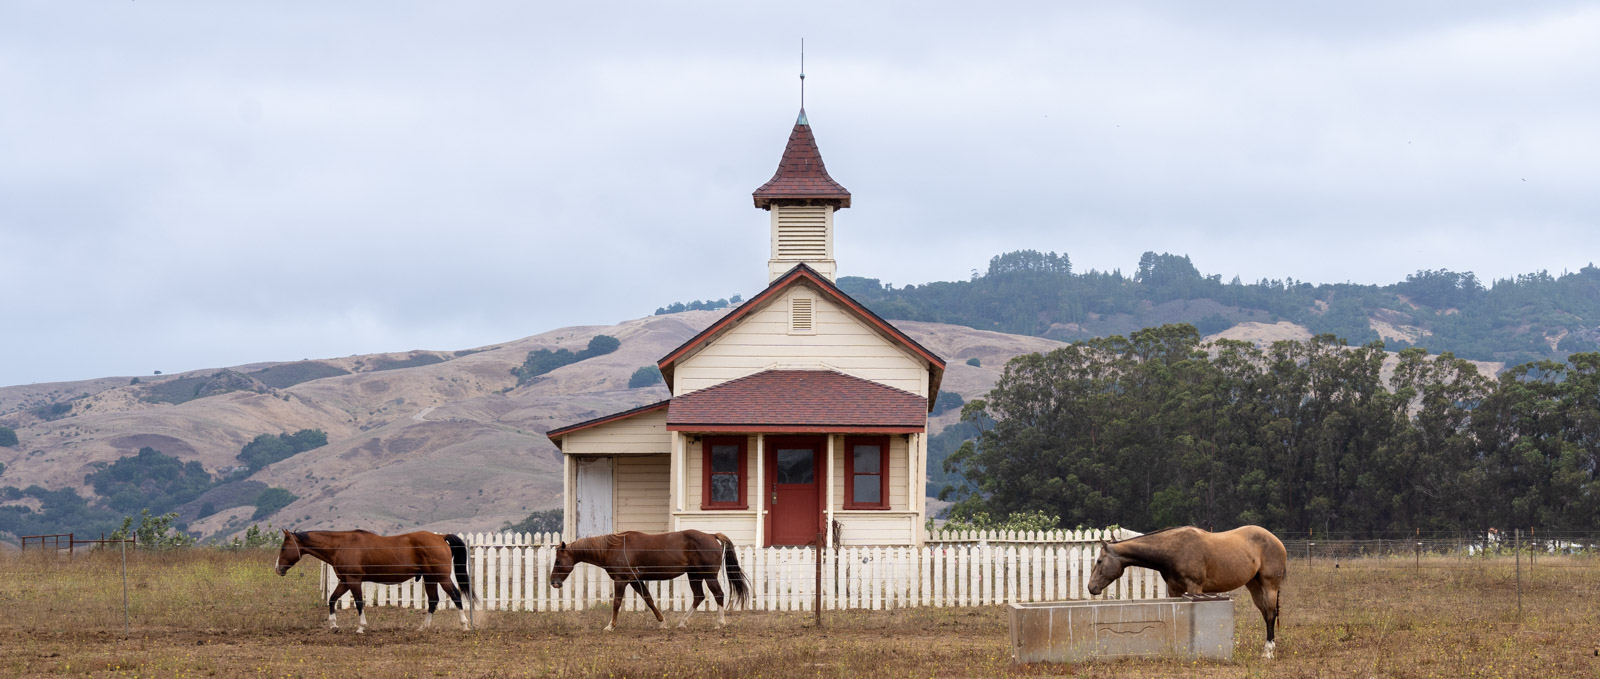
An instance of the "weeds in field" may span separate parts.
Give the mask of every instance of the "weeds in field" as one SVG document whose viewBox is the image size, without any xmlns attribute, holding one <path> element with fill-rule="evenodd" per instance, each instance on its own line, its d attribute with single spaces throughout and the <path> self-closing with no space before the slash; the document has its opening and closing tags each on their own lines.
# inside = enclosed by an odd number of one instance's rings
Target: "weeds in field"
<svg viewBox="0 0 1600 679">
<path fill-rule="evenodd" d="M 121 561 L 115 552 L 55 558 L 34 553 L 6 556 L 0 569 L 0 676 L 103 674 L 118 676 L 462 676 L 673 677 L 1038 676 L 1043 675 L 1289 677 L 1338 676 L 1471 677 L 1596 675 L 1600 670 L 1592 633 L 1600 621 L 1600 560 L 1546 557 L 1524 573 L 1524 620 L 1516 621 L 1514 565 L 1510 559 L 1470 560 L 1422 557 L 1420 564 L 1381 558 L 1344 561 L 1339 569 L 1292 570 L 1284 596 L 1278 660 L 1266 662 L 1258 656 L 1264 634 L 1261 620 L 1246 596 L 1236 599 L 1236 649 L 1233 663 L 1139 660 L 1069 667 L 1011 664 L 1005 615 L 999 607 L 829 612 L 822 629 L 815 629 L 809 613 L 734 612 L 728 630 L 712 631 L 709 617 L 697 616 L 688 631 L 657 630 L 648 614 L 625 614 L 616 633 L 602 633 L 609 610 L 562 613 L 492 612 L 484 630 L 467 634 L 447 624 L 419 632 L 420 611 L 370 608 L 368 635 L 327 632 L 316 568 L 298 567 L 282 578 L 273 574 L 271 552 L 201 550 L 129 553 L 128 580 L 132 639 L 122 638 Z"/>
</svg>

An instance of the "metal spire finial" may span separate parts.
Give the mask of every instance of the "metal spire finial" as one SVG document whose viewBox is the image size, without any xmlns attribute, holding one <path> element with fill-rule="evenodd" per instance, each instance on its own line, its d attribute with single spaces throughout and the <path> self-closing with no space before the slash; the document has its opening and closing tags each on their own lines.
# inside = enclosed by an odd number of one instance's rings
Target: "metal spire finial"
<svg viewBox="0 0 1600 679">
<path fill-rule="evenodd" d="M 804 63 L 804 38 L 801 39 L 800 64 L 801 67 L 799 76 L 800 80 L 800 92 L 801 108 L 804 109 L 804 86 L 805 82 Z"/>
</svg>

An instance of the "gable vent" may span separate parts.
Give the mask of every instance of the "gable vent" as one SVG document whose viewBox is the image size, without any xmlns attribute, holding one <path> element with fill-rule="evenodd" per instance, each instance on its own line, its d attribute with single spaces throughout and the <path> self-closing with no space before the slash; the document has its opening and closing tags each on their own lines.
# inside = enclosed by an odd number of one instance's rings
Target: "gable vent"
<svg viewBox="0 0 1600 679">
<path fill-rule="evenodd" d="M 810 333 L 814 331 L 814 314 L 813 299 L 808 297 L 796 297 L 791 299 L 791 308 L 790 329 L 791 333 Z"/>
<path fill-rule="evenodd" d="M 828 258 L 828 216 L 826 207 L 816 206 L 781 206 L 777 216 L 777 259 L 818 260 Z"/>
</svg>

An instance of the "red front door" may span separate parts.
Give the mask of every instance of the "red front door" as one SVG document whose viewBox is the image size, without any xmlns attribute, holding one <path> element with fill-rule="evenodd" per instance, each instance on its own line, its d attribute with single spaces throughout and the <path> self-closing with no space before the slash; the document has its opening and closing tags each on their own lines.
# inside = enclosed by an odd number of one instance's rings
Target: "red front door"
<svg viewBox="0 0 1600 679">
<path fill-rule="evenodd" d="M 767 488 L 763 494 L 767 510 L 767 545 L 772 546 L 812 544 L 823 527 L 822 498 L 823 484 L 823 457 L 826 452 L 825 438 L 821 437 L 774 437 L 767 439 L 765 446 Z"/>
</svg>

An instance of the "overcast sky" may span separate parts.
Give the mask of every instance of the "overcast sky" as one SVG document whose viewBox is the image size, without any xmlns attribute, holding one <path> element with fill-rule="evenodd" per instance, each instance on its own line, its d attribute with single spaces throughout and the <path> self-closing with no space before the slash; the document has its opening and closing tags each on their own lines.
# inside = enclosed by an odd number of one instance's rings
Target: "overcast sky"
<svg viewBox="0 0 1600 679">
<path fill-rule="evenodd" d="M 798 43 L 806 38 L 807 111 L 830 171 L 855 197 L 835 223 L 840 272 L 902 284 L 965 278 L 999 252 L 1028 248 L 1069 252 L 1077 269 L 1132 269 L 1144 250 L 1189 254 L 1205 274 L 1387 284 L 1424 267 L 1476 272 L 1484 280 L 1543 269 L 1577 269 L 1600 255 L 1600 5 L 1552 2 L 1281 3 L 744 3 L 267 3 L 7 1 L 0 14 L 0 385 L 414 349 L 457 349 L 500 342 L 567 325 L 618 323 L 674 301 L 752 293 L 764 285 L 768 215 L 752 207 L 750 192 L 772 175 L 797 109 Z"/>
</svg>

